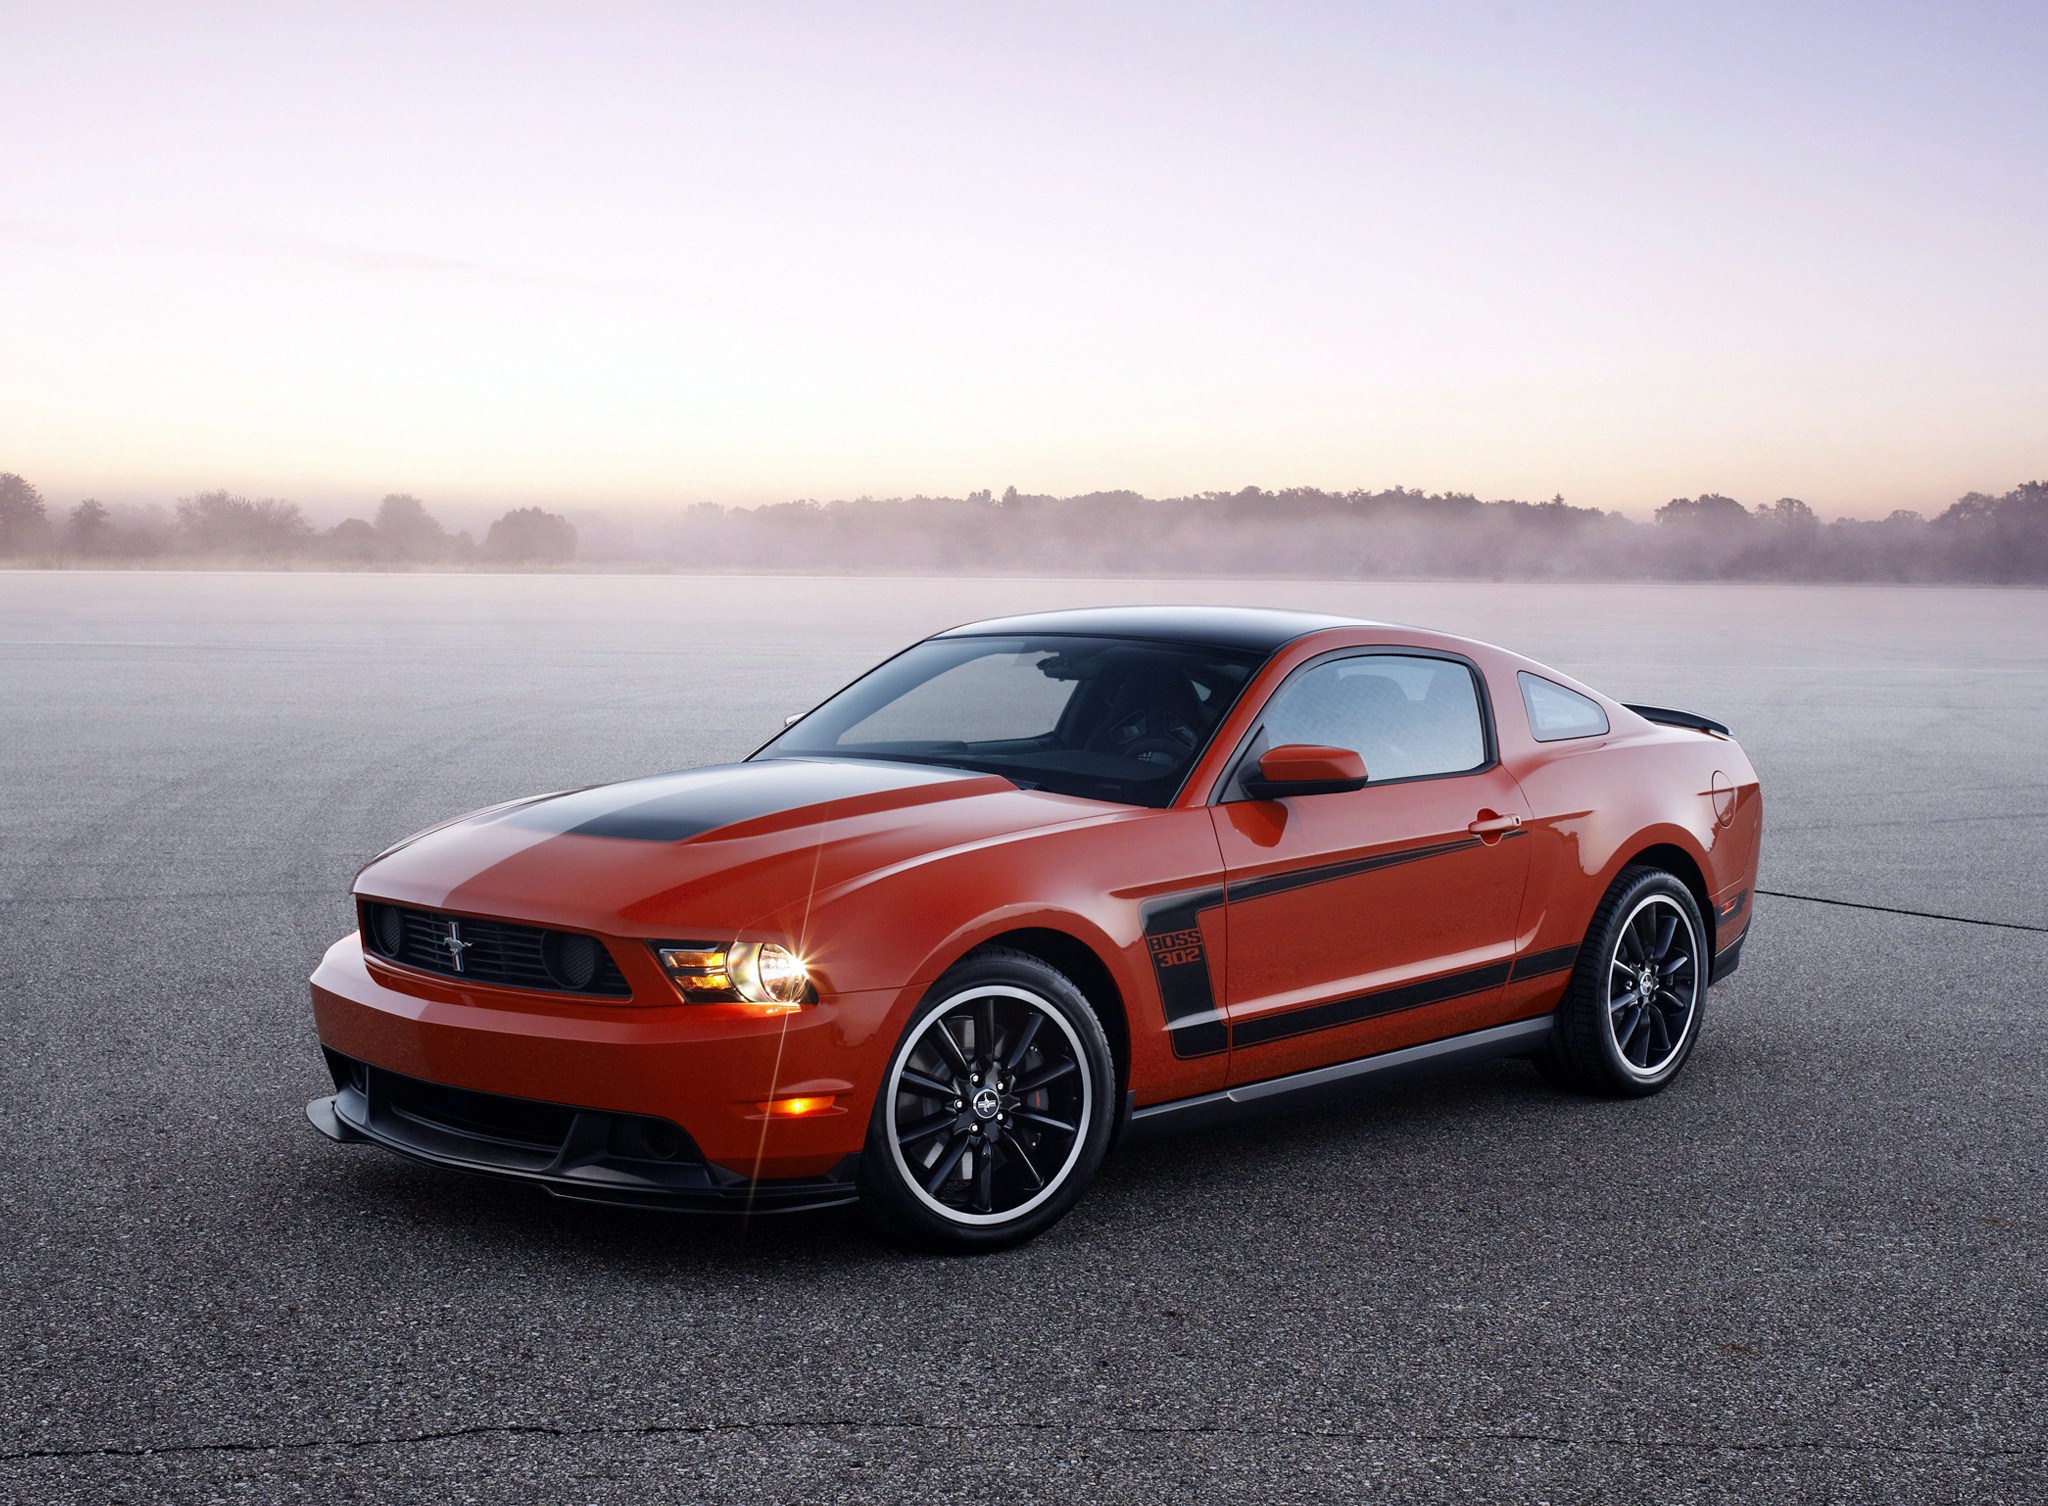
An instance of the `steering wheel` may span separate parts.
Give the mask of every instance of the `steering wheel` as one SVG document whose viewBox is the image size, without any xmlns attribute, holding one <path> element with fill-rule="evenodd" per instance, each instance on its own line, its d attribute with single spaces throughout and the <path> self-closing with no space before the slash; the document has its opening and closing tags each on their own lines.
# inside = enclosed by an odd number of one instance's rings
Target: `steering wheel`
<svg viewBox="0 0 2048 1506">
<path fill-rule="evenodd" d="M 1098 730 L 1085 744 L 1089 751 L 1107 752 L 1136 761 L 1165 766 L 1178 762 L 1199 745 L 1200 737 L 1196 730 L 1183 719 L 1168 712 L 1139 709 L 1118 719 Z"/>
</svg>

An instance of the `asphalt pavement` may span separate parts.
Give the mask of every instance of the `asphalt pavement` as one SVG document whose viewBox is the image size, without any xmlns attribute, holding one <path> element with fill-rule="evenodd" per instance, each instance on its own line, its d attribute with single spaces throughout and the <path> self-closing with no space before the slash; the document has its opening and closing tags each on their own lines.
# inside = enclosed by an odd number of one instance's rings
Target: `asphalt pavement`
<svg viewBox="0 0 2048 1506">
<path fill-rule="evenodd" d="M 2048 1501 L 2048 898 L 2048 592 L 1829 588 L 0 573 L 0 1441 L 0 1500 L 26 1502 L 1306 1501 Z M 1421 622 L 1505 642 L 1623 697 L 1696 709 L 1732 723 L 1766 781 L 1765 892 L 1740 973 L 1711 994 L 1702 1044 L 1674 1089 L 1636 1104 L 1563 1097 L 1512 1061 L 1448 1071 L 1312 1111 L 1128 1148 L 1071 1217 L 1033 1245 L 982 1260 L 937 1259 L 878 1243 L 846 1212 L 732 1222 L 578 1207 L 321 1140 L 301 1116 L 323 1086 L 304 977 L 349 919 L 349 878 L 376 849 L 429 821 L 504 797 L 736 757 L 886 651 L 952 622 L 1041 606 L 1137 600 L 1250 601 Z"/>
</svg>

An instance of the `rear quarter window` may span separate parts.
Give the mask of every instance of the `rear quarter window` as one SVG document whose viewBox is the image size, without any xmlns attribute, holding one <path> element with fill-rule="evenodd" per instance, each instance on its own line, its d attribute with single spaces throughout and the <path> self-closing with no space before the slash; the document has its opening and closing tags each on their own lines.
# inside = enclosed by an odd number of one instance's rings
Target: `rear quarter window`
<svg viewBox="0 0 2048 1506">
<path fill-rule="evenodd" d="M 1526 672 L 1518 672 L 1518 680 L 1533 738 L 1541 743 L 1604 735 L 1610 730 L 1608 718 L 1599 704 L 1588 697 L 1542 677 Z"/>
</svg>

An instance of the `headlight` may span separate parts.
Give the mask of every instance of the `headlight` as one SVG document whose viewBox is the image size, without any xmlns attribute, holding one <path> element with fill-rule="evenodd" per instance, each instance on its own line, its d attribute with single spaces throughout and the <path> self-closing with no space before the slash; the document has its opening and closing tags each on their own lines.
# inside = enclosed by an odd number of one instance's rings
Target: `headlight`
<svg viewBox="0 0 2048 1506">
<path fill-rule="evenodd" d="M 736 942 L 727 947 L 681 945 L 656 947 L 661 965 L 685 999 L 691 1002 L 742 1002 L 777 1010 L 797 1009 L 811 996 L 808 968 L 800 957 L 776 943 Z"/>
<path fill-rule="evenodd" d="M 803 1003 L 809 992 L 809 977 L 806 965 L 796 955 L 777 944 L 737 943 L 730 950 L 730 976 L 741 997 L 752 1003 L 794 1006 Z"/>
</svg>

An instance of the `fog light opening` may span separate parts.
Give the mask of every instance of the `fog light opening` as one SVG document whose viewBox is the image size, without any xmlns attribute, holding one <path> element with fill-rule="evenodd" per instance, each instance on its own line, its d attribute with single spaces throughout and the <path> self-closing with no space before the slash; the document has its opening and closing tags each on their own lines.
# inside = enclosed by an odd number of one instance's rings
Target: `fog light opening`
<svg viewBox="0 0 2048 1506">
<path fill-rule="evenodd" d="M 609 1136 L 609 1150 L 615 1156 L 636 1160 L 671 1161 L 683 1154 L 685 1143 L 681 1130 L 669 1122 L 648 1118 L 620 1118 L 613 1121 Z"/>
</svg>

